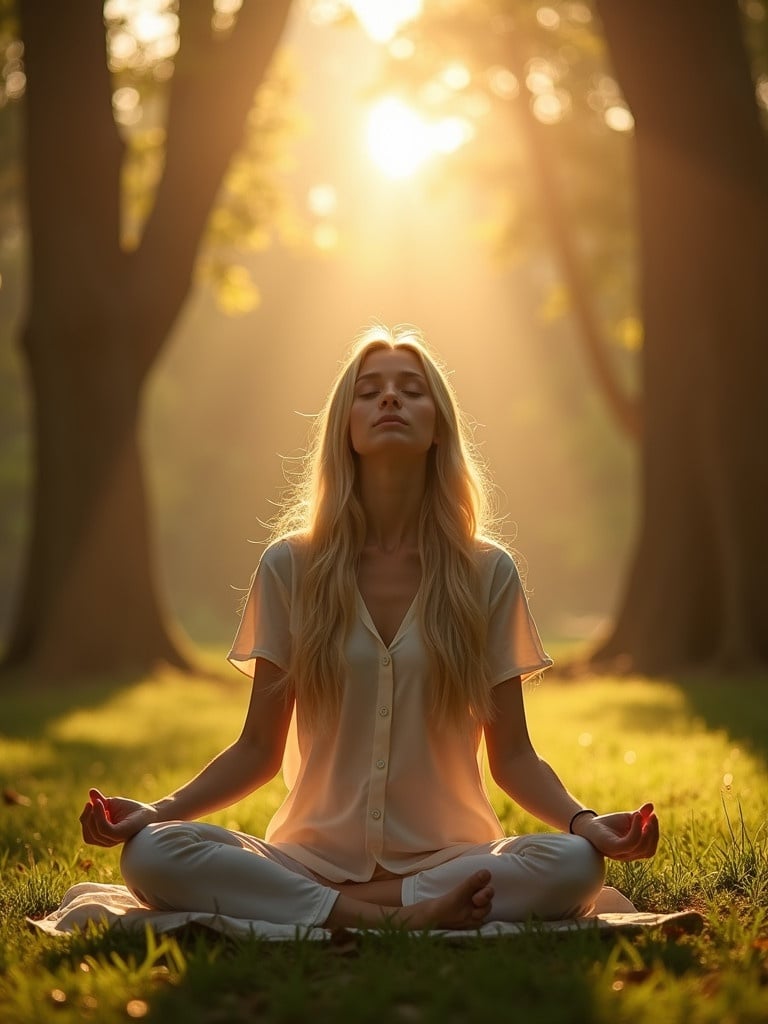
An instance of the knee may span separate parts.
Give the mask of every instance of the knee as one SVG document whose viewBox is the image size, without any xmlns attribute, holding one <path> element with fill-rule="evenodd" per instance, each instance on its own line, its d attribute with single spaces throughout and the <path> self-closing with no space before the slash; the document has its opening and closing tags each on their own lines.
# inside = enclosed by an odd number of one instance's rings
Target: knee
<svg viewBox="0 0 768 1024">
<path fill-rule="evenodd" d="M 585 892 L 595 894 L 602 886 L 605 875 L 605 862 L 603 857 L 587 840 L 580 836 L 570 835 L 563 835 L 564 845 L 564 851 L 562 860 L 564 872 L 577 888 L 583 888 Z"/>
<path fill-rule="evenodd" d="M 158 889 L 162 889 L 162 881 L 169 871 L 171 859 L 179 836 L 174 834 L 176 827 L 174 823 L 158 823 L 147 826 L 125 843 L 121 854 L 120 869 L 127 886 L 136 897 L 146 904 L 162 909 L 163 899 L 159 896 Z"/>
<path fill-rule="evenodd" d="M 562 835 L 557 838 L 557 870 L 551 878 L 553 885 L 555 901 L 560 907 L 558 916 L 569 917 L 583 916 L 589 913 L 603 884 L 605 875 L 605 864 L 604 859 L 587 840 L 580 836 Z"/>
<path fill-rule="evenodd" d="M 532 836 L 530 848 L 525 850 L 524 855 L 532 858 L 538 866 L 537 883 L 533 890 L 531 910 L 535 915 L 545 919 L 554 919 L 584 916 L 590 912 L 603 883 L 605 870 L 604 859 L 585 838 L 577 836 L 557 833 Z"/>
</svg>

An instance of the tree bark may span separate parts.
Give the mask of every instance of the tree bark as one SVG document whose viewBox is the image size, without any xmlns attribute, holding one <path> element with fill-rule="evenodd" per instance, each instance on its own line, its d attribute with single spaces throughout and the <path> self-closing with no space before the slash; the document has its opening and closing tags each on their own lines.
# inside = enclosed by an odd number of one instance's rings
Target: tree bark
<svg viewBox="0 0 768 1024">
<path fill-rule="evenodd" d="M 768 591 L 763 580 L 768 559 L 768 402 L 768 332 L 765 325 L 766 269 L 768 262 L 768 149 L 758 113 L 737 1 L 701 0 L 694 9 L 664 0 L 599 0 L 598 6 L 617 76 L 635 119 L 642 295 L 646 339 L 642 356 L 645 423 L 642 443 L 640 532 L 613 632 L 593 658 L 652 673 L 708 665 L 743 668 L 768 661 Z"/>
<path fill-rule="evenodd" d="M 246 116 L 282 31 L 290 5 L 289 0 L 262 3 L 247 0 L 227 40 L 212 37 L 208 5 L 181 3 L 182 38 L 170 100 L 165 169 L 142 241 L 132 254 L 120 246 L 120 182 L 123 148 L 113 120 L 101 1 L 79 0 L 51 5 L 22 0 L 20 8 L 27 77 L 25 150 L 29 239 L 28 309 L 21 337 L 34 409 L 35 480 L 27 561 L 3 667 L 27 667 L 42 677 L 146 669 L 160 663 L 189 666 L 187 646 L 159 596 L 139 441 L 141 402 L 145 380 L 189 292 L 198 245 L 224 172 L 243 133 Z"/>
</svg>

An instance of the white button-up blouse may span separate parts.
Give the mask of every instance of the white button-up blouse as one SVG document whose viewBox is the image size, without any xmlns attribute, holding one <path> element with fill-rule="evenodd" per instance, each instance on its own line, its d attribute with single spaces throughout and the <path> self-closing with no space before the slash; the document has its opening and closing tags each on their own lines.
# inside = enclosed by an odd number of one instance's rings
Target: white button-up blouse
<svg viewBox="0 0 768 1024">
<path fill-rule="evenodd" d="M 282 770 L 289 792 L 267 828 L 266 839 L 317 874 L 335 882 L 368 880 L 381 868 L 401 876 L 450 860 L 473 845 L 501 838 L 504 833 L 488 799 L 477 759 L 481 730 L 468 713 L 462 726 L 439 726 L 430 719 L 429 661 L 421 636 L 415 599 L 388 648 L 381 639 L 358 591 L 358 612 L 346 646 L 347 667 L 337 728 L 315 734 L 292 721 Z M 297 592 L 302 580 L 300 544 L 286 538 L 266 548 L 250 588 L 229 660 L 245 673 L 252 674 L 258 657 L 287 670 L 296 624 Z M 529 610 L 514 560 L 503 548 L 483 541 L 476 550 L 488 620 L 487 646 L 492 686 L 515 676 L 524 677 L 550 666 Z"/>
</svg>

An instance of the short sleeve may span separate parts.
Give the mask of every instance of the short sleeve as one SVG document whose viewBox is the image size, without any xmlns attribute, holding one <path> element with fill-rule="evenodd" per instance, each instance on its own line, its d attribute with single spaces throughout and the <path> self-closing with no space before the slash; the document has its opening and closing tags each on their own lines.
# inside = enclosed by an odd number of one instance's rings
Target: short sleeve
<svg viewBox="0 0 768 1024">
<path fill-rule="evenodd" d="M 530 611 L 518 570 L 512 557 L 502 549 L 497 549 L 498 555 L 492 567 L 489 594 L 489 612 L 487 642 L 487 651 L 491 685 L 495 686 L 509 678 L 520 676 L 524 678 L 551 666 L 554 662 L 545 652 L 535 623 Z"/>
<path fill-rule="evenodd" d="M 227 658 L 234 666 L 244 673 L 252 676 L 257 658 L 263 658 L 275 664 L 284 671 L 288 671 L 291 649 L 291 636 L 290 623 L 293 565 L 289 542 L 283 540 L 275 543 L 264 551 L 250 586 L 235 639 Z"/>
</svg>

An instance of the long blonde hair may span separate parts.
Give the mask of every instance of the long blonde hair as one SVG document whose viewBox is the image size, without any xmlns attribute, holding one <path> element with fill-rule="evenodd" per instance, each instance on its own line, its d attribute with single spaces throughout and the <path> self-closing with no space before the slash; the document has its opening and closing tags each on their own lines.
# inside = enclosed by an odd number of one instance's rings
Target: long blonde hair
<svg viewBox="0 0 768 1024">
<path fill-rule="evenodd" d="M 375 350 L 402 348 L 414 353 L 421 363 L 436 409 L 436 434 L 440 440 L 429 452 L 425 495 L 420 516 L 418 539 L 422 573 L 418 604 L 419 620 L 432 668 L 432 711 L 440 721 L 457 720 L 468 711 L 480 722 L 490 718 L 491 702 L 485 647 L 487 622 L 480 604 L 476 549 L 491 527 L 484 471 L 474 452 L 469 431 L 446 376 L 418 330 L 407 325 L 390 329 L 377 325 L 365 331 L 342 366 L 315 425 L 303 473 L 275 526 L 275 536 L 291 534 L 303 549 L 304 574 L 300 584 L 299 625 L 286 681 L 295 691 L 300 716 L 315 728 L 331 724 L 337 716 L 344 676 L 344 645 L 356 612 L 356 576 L 366 531 L 365 515 L 357 489 L 356 456 L 349 441 L 349 422 L 356 381 L 366 355 Z"/>
</svg>

